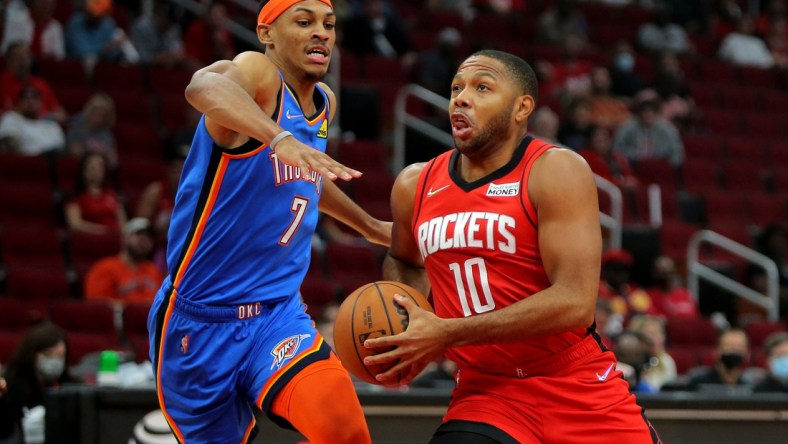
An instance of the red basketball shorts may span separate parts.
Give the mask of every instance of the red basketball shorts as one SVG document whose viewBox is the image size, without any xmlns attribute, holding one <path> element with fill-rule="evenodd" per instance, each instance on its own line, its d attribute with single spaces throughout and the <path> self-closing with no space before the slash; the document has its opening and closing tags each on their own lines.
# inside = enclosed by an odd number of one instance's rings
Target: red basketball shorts
<svg viewBox="0 0 788 444">
<path fill-rule="evenodd" d="M 528 373 L 514 368 L 510 375 L 491 374 L 462 368 L 458 375 L 456 387 L 444 421 L 456 420 L 486 423 L 502 430 L 522 444 L 595 444 L 625 443 L 630 444 L 647 444 L 662 443 L 638 405 L 620 371 L 615 370 L 616 360 L 612 352 L 602 352 L 590 336 L 572 348 L 589 350 L 582 358 L 569 360 L 556 371 L 554 364 L 567 356 L 558 355 L 548 366 L 553 368 L 548 374 Z"/>
</svg>

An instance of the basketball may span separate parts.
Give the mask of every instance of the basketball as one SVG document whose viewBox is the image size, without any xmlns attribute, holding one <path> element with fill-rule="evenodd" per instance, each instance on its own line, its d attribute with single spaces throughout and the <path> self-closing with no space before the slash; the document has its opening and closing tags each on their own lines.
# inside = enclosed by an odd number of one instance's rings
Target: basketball
<svg viewBox="0 0 788 444">
<path fill-rule="evenodd" d="M 409 319 L 406 309 L 395 303 L 393 295 L 398 294 L 412 299 L 424 310 L 434 311 L 425 296 L 410 286 L 398 282 L 388 281 L 379 281 L 362 286 L 351 293 L 343 302 L 338 310 L 334 326 L 334 343 L 335 351 L 346 369 L 353 375 L 362 380 L 371 384 L 380 384 L 374 377 L 387 369 L 382 366 L 366 366 L 363 362 L 364 358 L 381 352 L 381 349 L 375 350 L 366 349 L 363 344 L 368 339 L 399 334 L 407 329 Z"/>
</svg>

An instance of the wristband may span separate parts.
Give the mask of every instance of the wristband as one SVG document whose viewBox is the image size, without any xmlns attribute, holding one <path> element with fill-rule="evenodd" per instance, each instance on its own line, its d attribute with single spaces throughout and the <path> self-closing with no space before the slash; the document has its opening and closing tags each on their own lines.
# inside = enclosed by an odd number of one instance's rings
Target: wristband
<svg viewBox="0 0 788 444">
<path fill-rule="evenodd" d="M 284 130 L 278 134 L 273 138 L 269 144 L 269 145 L 274 152 L 275 148 L 278 143 L 283 139 L 289 136 L 292 136 L 292 133 L 286 130 Z"/>
</svg>

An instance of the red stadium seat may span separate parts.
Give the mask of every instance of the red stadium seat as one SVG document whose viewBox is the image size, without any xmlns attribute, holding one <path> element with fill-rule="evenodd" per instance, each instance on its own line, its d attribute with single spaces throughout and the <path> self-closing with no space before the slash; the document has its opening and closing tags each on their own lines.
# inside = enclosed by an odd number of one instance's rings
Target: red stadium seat
<svg viewBox="0 0 788 444">
<path fill-rule="evenodd" d="M 760 111 L 757 111 L 744 114 L 744 124 L 748 132 L 756 137 L 782 137 L 786 135 L 786 125 L 788 121 L 784 112 L 779 114 L 771 114 Z"/>
<path fill-rule="evenodd" d="M 148 316 L 150 309 L 150 304 L 128 304 L 124 307 L 122 316 L 123 322 L 122 330 L 124 338 L 135 354 L 137 362 L 143 362 L 149 359 L 148 349 L 149 345 L 147 323 Z"/>
<path fill-rule="evenodd" d="M 744 137 L 730 137 L 725 139 L 726 153 L 726 157 L 729 162 L 740 162 L 755 163 L 763 165 L 767 165 L 769 161 L 766 146 L 758 141 L 753 141 L 752 139 Z"/>
<path fill-rule="evenodd" d="M 772 223 L 781 223 L 788 219 L 788 209 L 785 202 L 781 197 L 765 194 L 757 194 L 749 196 L 746 203 L 748 207 L 747 213 L 750 217 L 750 221 L 756 225 L 763 227 Z"/>
<path fill-rule="evenodd" d="M 99 335 L 106 339 L 111 346 L 116 347 L 119 343 L 115 320 L 115 313 L 113 307 L 108 303 L 100 301 L 66 300 L 54 304 L 51 309 L 51 318 L 54 323 L 61 327 L 69 333 L 77 333 Z"/>
<path fill-rule="evenodd" d="M 112 95 L 116 92 L 124 91 L 143 95 L 146 89 L 145 84 L 145 75 L 142 67 L 138 65 L 125 65 L 108 62 L 98 62 L 94 68 L 93 73 L 93 77 L 95 88 L 99 91 L 104 91 Z M 120 83 L 119 79 L 124 79 Z"/>
<path fill-rule="evenodd" d="M 764 182 L 765 175 L 765 170 L 762 164 L 743 161 L 730 162 L 723 166 L 723 171 L 724 180 L 727 189 L 739 192 L 760 193 L 765 192 L 766 188 Z"/>
<path fill-rule="evenodd" d="M 684 188 L 689 191 L 697 193 L 702 193 L 708 190 L 721 189 L 719 177 L 720 173 L 719 167 L 716 163 L 705 160 L 695 160 L 687 159 L 682 166 Z"/>
<path fill-rule="evenodd" d="M 12 332 L 0 331 L 0 364 L 7 364 L 18 346 L 21 342 L 23 337 L 23 332 Z"/>
<path fill-rule="evenodd" d="M 716 137 L 703 135 L 705 136 L 685 136 L 683 139 L 687 159 L 698 160 L 707 160 L 718 161 L 721 155 L 723 143 L 722 139 Z"/>
<path fill-rule="evenodd" d="M 63 253 L 63 234 L 57 229 L 35 225 L 19 225 L 5 224 L 0 231 L 2 243 L 2 260 L 7 264 L 15 266 L 65 269 L 65 263 Z"/>
<path fill-rule="evenodd" d="M 788 325 L 779 321 L 767 321 L 756 321 L 747 325 L 745 329 L 749 338 L 751 349 L 760 349 L 763 345 L 765 340 L 772 334 L 778 332 L 783 332 L 788 331 Z"/>
<path fill-rule="evenodd" d="M 43 183 L 29 183 L 21 186 L 17 183 L 2 182 L 0 186 L 3 191 L 3 196 L 0 200 L 0 223 L 19 225 L 36 225 L 53 227 L 57 225 L 57 214 L 52 187 L 49 182 Z"/>
<path fill-rule="evenodd" d="M 696 318 L 668 318 L 666 326 L 667 337 L 666 338 L 667 343 L 670 348 L 681 346 L 712 347 L 716 346 L 718 339 L 718 332 L 716 328 L 709 319 L 702 317 Z"/>
<path fill-rule="evenodd" d="M 674 360 L 676 364 L 677 372 L 680 375 L 685 375 L 690 370 L 699 365 L 700 360 L 699 349 L 695 347 L 678 346 L 668 347 L 666 351 Z"/>
<path fill-rule="evenodd" d="M 33 300 L 45 301 L 46 303 L 70 297 L 70 284 L 64 268 L 59 269 L 50 267 L 21 267 L 9 265 L 6 270 L 7 274 L 7 291 L 8 295 L 24 301 L 27 303 Z"/>
<path fill-rule="evenodd" d="M 76 365 L 87 355 L 103 351 L 117 348 L 117 345 L 112 343 L 107 337 L 102 334 L 75 332 L 67 332 L 67 340 L 69 353 L 67 365 L 72 366 Z"/>
<path fill-rule="evenodd" d="M 374 140 L 358 140 L 350 142 L 341 142 L 339 146 L 339 152 L 336 158 L 342 163 L 365 173 L 364 177 L 387 172 L 387 160 L 388 154 L 385 146 L 379 142 Z"/>
<path fill-rule="evenodd" d="M 23 332 L 29 325 L 27 318 L 27 312 L 24 303 L 18 299 L 6 297 L 0 297 L 0 331 L 5 332 Z M 0 362 L 4 362 L 1 358 L 0 358 Z"/>
<path fill-rule="evenodd" d="M 688 243 L 693 234 L 699 230 L 697 226 L 677 220 L 665 220 L 660 229 L 660 244 L 662 253 L 672 258 L 678 263 L 684 263 L 686 260 L 686 255 Z"/>
</svg>

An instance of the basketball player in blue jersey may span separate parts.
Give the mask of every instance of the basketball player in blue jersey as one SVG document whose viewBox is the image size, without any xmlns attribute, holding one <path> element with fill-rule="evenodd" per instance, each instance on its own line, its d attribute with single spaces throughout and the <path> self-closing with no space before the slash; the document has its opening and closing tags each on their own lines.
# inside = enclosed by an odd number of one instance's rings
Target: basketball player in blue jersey
<svg viewBox="0 0 788 444">
<path fill-rule="evenodd" d="M 185 93 L 189 103 L 204 114 L 198 126 L 181 177 L 171 223 L 167 256 L 170 272 L 157 295 L 149 316 L 150 346 L 159 402 L 168 422 L 181 443 L 242 443 L 251 441 L 256 432 L 254 409 L 260 409 L 279 424 L 297 429 L 313 443 L 370 443 L 365 419 L 348 374 L 305 314 L 298 291 L 310 261 L 310 244 L 320 210 L 353 227 L 372 242 L 387 245 L 390 241 L 390 224 L 372 218 L 335 187 L 332 180 L 357 178 L 361 174 L 336 162 L 325 154 L 328 124 L 337 111 L 335 94 L 318 80 L 326 73 L 335 41 L 335 18 L 330 0 L 271 0 L 261 8 L 256 32 L 267 53 L 246 52 L 229 61 L 219 61 L 195 73 Z"/>
</svg>

